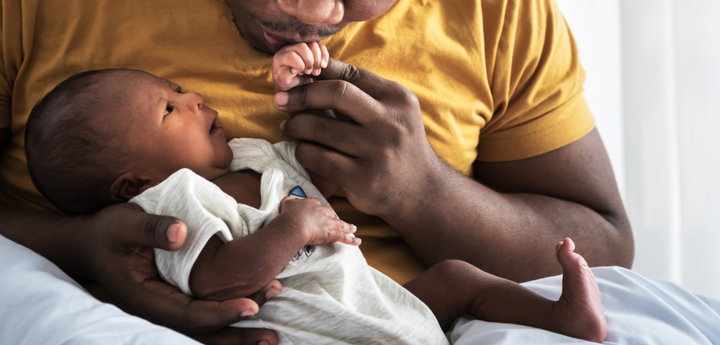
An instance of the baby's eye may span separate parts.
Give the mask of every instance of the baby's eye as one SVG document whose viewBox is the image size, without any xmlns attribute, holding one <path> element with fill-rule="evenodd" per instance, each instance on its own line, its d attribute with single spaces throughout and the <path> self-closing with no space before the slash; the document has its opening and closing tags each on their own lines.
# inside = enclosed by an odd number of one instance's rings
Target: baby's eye
<svg viewBox="0 0 720 345">
<path fill-rule="evenodd" d="M 175 91 L 178 93 L 182 93 L 182 88 L 179 86 L 178 85 Z"/>
<path fill-rule="evenodd" d="M 171 113 L 173 110 L 174 109 L 172 105 L 168 104 L 166 107 L 165 111 L 164 112 L 163 116 L 165 116 Z"/>
</svg>

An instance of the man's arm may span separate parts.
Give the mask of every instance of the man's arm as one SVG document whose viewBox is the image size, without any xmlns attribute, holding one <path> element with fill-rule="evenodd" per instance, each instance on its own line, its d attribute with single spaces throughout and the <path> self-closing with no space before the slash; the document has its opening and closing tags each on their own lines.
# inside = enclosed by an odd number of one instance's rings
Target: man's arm
<svg viewBox="0 0 720 345">
<path fill-rule="evenodd" d="M 507 163 L 476 163 L 475 181 L 460 174 L 439 159 L 427 141 L 418 102 L 411 92 L 398 84 L 379 77 L 369 72 L 332 60 L 317 79 L 328 79 L 276 94 L 275 102 L 278 109 L 294 114 L 284 125 L 284 135 L 300 140 L 296 154 L 301 164 L 340 183 L 351 203 L 361 211 L 381 217 L 396 229 L 425 263 L 431 265 L 446 259 L 462 259 L 491 273 L 519 281 L 523 281 L 560 273 L 560 268 L 554 260 L 553 244 L 569 236 L 578 244 L 578 250 L 591 265 L 618 265 L 630 267 L 633 256 L 632 235 L 605 151 L 596 131 L 574 143 L 538 157 Z M 350 122 L 302 113 L 303 109 L 327 109 L 341 112 L 351 118 Z"/>
</svg>

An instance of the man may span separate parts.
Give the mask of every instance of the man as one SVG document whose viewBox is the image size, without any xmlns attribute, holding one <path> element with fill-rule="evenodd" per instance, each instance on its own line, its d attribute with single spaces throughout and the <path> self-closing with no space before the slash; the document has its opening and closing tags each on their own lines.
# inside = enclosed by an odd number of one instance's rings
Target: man
<svg viewBox="0 0 720 345">
<path fill-rule="evenodd" d="M 148 246 L 177 250 L 184 242 L 185 226 L 177 219 L 150 216 L 128 205 L 113 206 L 93 215 L 70 218 L 54 213 L 20 209 L 51 209 L 33 187 L 27 174 L 23 149 L 24 123 L 33 104 L 60 81 L 79 71 L 103 68 L 136 68 L 173 80 L 203 94 L 208 104 L 218 110 L 228 137 L 243 136 L 279 141 L 282 136 L 299 140 L 298 158 L 306 167 L 341 183 L 345 194 L 331 200 L 340 217 L 358 226 L 368 262 L 400 283 L 407 282 L 429 265 L 450 258 L 465 260 L 489 272 L 520 282 L 559 273 L 551 245 L 564 237 L 572 237 L 591 266 L 612 265 L 631 266 L 633 255 L 632 235 L 607 156 L 581 92 L 584 78 L 572 37 L 553 1 L 435 1 L 245 0 L 177 2 L 171 1 L 44 1 L 5 0 L 2 4 L 3 77 L 0 82 L 0 141 L 8 142 L 0 164 L 0 233 L 44 255 L 72 275 L 98 281 L 122 309 L 210 342 L 225 336 L 274 341 L 272 334 L 224 329 L 207 336 L 257 309 L 254 301 L 243 299 L 216 304 L 177 296 L 175 290 L 157 280 Z M 323 72 L 315 83 L 275 95 L 270 76 L 271 54 L 289 43 L 322 40 L 334 58 L 362 68 Z M 279 291 L 275 281 L 253 297 L 259 302 Z M 314 109 L 333 109 L 338 120 L 303 111 Z"/>
</svg>

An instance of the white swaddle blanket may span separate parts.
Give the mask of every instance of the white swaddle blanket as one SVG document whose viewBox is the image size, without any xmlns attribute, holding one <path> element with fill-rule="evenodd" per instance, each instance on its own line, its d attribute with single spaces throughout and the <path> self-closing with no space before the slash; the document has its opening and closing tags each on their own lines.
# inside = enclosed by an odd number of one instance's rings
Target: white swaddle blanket
<svg viewBox="0 0 720 345">
<path fill-rule="evenodd" d="M 270 328 L 278 331 L 282 344 L 448 344 L 447 339 L 429 308 L 403 287 L 369 266 L 357 247 L 335 243 L 321 246 L 305 246 L 277 277 L 283 284 L 283 290 L 263 306 L 255 318 L 239 322 L 234 326 L 250 328 Z M 295 147 L 293 143 L 282 142 L 273 145 L 264 140 L 243 138 L 229 141 L 234 157 L 229 170 L 237 171 L 250 169 L 262 174 L 261 183 L 262 206 L 258 209 L 238 203 L 211 182 L 186 169 L 180 170 L 161 183 L 130 200 L 148 212 L 181 218 L 188 225 L 188 235 L 185 246 L 177 252 L 155 251 L 158 269 L 163 278 L 190 295 L 189 278 L 193 263 L 211 236 L 217 234 L 225 241 L 245 236 L 259 230 L 278 215 L 281 199 L 291 194 L 319 198 L 324 205 L 329 204 L 311 182 L 308 174 L 295 158 Z"/>
</svg>

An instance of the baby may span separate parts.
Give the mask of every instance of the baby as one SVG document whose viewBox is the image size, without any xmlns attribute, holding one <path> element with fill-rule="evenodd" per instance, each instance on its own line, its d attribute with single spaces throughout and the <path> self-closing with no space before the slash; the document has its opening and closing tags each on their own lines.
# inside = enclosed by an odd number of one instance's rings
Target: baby
<svg viewBox="0 0 720 345">
<path fill-rule="evenodd" d="M 458 316 L 468 314 L 482 320 L 526 325 L 600 343 L 606 335 L 606 322 L 592 271 L 567 238 L 556 244 L 556 256 L 563 269 L 563 293 L 558 301 L 550 301 L 513 282 L 491 275 L 467 263 L 451 260 L 439 263 L 403 287 L 367 265 L 358 247 L 360 240 L 354 237 L 355 227 L 338 219 L 325 199 L 339 188 L 335 183 L 304 169 L 294 157 L 295 144 L 286 142 L 271 144 L 263 140 L 243 138 L 226 141 L 223 128 L 218 125 L 217 112 L 205 105 L 199 93 L 185 92 L 176 84 L 138 70 L 103 70 L 78 73 L 59 84 L 34 107 L 28 120 L 25 139 L 28 164 L 33 181 L 42 194 L 62 211 L 72 214 L 92 212 L 113 203 L 130 201 L 141 206 L 146 212 L 171 215 L 184 220 L 188 228 L 186 244 L 179 252 L 155 251 L 158 269 L 163 278 L 186 293 L 205 299 L 222 300 L 250 295 L 277 277 L 283 284 L 283 290 L 263 306 L 255 316 L 240 322 L 235 326 L 275 328 L 283 344 L 448 344 L 444 333 Z M 273 78 L 279 91 L 311 81 L 331 62 L 323 45 L 302 43 L 284 48 L 274 57 Z"/>
</svg>

